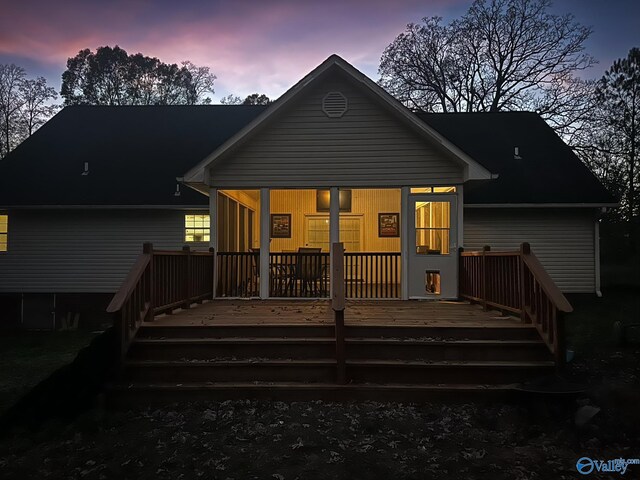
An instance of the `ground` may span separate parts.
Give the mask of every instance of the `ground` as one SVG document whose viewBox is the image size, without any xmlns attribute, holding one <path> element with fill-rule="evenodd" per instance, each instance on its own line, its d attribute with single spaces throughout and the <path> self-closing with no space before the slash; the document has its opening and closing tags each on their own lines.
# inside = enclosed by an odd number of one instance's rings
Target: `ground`
<svg viewBox="0 0 640 480">
<path fill-rule="evenodd" d="M 576 352 L 566 374 L 573 381 L 590 385 L 589 392 L 567 402 L 534 402 L 517 404 L 441 403 L 410 405 L 376 403 L 336 404 L 317 402 L 284 403 L 280 402 L 236 401 L 175 405 L 160 409 L 113 413 L 96 407 L 68 424 L 53 419 L 37 432 L 21 431 L 0 441 L 0 470 L 3 479 L 48 478 L 93 479 L 147 478 L 152 479 L 208 478 L 217 479 L 388 479 L 456 478 L 481 479 L 640 478 L 640 466 L 631 466 L 623 478 L 620 474 L 580 476 L 576 471 L 576 461 L 583 456 L 595 459 L 640 458 L 640 415 L 636 406 L 640 403 L 640 344 L 634 343 L 621 347 L 612 341 L 613 324 L 617 319 L 627 323 L 640 318 L 638 290 L 613 289 L 600 300 L 588 295 L 570 297 L 577 311 L 568 320 L 569 347 Z M 576 413 L 583 406 L 601 408 L 585 425 L 576 426 Z"/>
<path fill-rule="evenodd" d="M 73 360 L 80 349 L 88 345 L 97 334 L 84 331 L 62 331 L 58 332 L 40 331 L 32 332 L 2 332 L 0 339 L 0 415 L 31 388 L 60 367 L 69 363 Z"/>
</svg>

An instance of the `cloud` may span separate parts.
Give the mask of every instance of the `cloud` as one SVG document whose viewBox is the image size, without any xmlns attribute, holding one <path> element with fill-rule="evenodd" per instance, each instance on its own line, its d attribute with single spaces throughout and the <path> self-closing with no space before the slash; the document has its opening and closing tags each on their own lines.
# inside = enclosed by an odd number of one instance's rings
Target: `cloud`
<svg viewBox="0 0 640 480">
<path fill-rule="evenodd" d="M 328 0 L 309 2 L 299 0 L 197 1 L 142 0 L 138 1 L 117 0 L 108 2 L 75 1 L 61 2 L 23 0 L 3 7 L 3 17 L 0 21 L 0 60 L 19 57 L 46 64 L 48 69 L 57 64 L 62 73 L 68 59 L 82 49 L 116 44 L 129 52 L 155 56 L 166 62 L 192 61 L 196 64 L 209 66 L 217 76 L 216 99 L 230 93 L 246 95 L 256 91 L 276 98 L 332 53 L 337 53 L 371 76 L 375 76 L 380 54 L 409 21 L 419 21 L 422 16 L 441 15 L 468 6 L 468 0 L 396 0 Z"/>
</svg>

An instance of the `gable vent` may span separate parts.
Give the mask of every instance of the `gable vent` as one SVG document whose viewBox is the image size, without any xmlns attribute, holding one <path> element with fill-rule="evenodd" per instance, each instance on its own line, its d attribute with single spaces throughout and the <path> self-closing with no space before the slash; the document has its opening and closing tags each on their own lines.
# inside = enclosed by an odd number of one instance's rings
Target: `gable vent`
<svg viewBox="0 0 640 480">
<path fill-rule="evenodd" d="M 333 118 L 337 118 L 341 117 L 346 113 L 348 106 L 347 98 L 343 94 L 339 92 L 330 92 L 325 95 L 322 104 L 322 109 L 325 114 L 329 117 Z"/>
</svg>

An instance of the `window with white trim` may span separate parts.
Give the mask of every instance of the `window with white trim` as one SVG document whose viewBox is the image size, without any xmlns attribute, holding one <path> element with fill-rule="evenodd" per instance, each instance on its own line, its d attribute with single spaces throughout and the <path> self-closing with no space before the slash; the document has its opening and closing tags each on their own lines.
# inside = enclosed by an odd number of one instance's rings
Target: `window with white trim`
<svg viewBox="0 0 640 480">
<path fill-rule="evenodd" d="M 0 214 L 0 252 L 6 252 L 8 249 L 8 215 L 4 214 Z"/>
<path fill-rule="evenodd" d="M 307 223 L 306 235 L 307 239 L 306 246 L 320 248 L 325 252 L 329 251 L 329 216 L 318 216 L 314 215 L 306 217 Z M 340 240 L 344 245 L 345 251 L 350 252 L 360 252 L 362 248 L 361 237 L 361 217 L 357 216 L 340 216 Z"/>
<path fill-rule="evenodd" d="M 185 242 L 210 242 L 210 216 L 207 214 L 187 214 L 185 217 Z"/>
</svg>

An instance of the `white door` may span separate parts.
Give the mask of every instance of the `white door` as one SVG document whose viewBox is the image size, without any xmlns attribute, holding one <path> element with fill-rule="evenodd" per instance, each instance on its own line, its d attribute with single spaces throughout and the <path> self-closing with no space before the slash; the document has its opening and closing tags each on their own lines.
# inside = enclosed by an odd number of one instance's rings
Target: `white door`
<svg viewBox="0 0 640 480">
<path fill-rule="evenodd" d="M 408 292 L 409 298 L 453 299 L 458 296 L 457 209 L 457 196 L 449 194 L 410 194 L 409 199 L 409 206 L 407 231 L 409 248 L 408 255 Z"/>
</svg>

